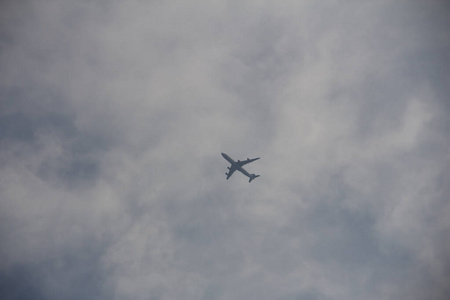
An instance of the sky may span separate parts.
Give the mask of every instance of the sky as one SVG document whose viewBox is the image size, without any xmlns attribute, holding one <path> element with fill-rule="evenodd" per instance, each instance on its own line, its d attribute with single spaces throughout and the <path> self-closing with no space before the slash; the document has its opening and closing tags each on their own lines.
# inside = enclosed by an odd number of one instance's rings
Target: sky
<svg viewBox="0 0 450 300">
<path fill-rule="evenodd" d="M 447 300 L 450 293 L 450 68 L 450 5 L 440 0 L 318 1 L 265 1 L 261 0 L 227 1 L 112 1 L 13 0 L 0 2 L 0 299 L 114 299 L 159 300 L 178 299 L 339 300 L 374 299 Z M 227 163 L 219 153 L 224 152 L 236 159 L 262 157 L 245 168 L 262 176 L 248 184 L 248 178 L 237 172 L 226 181 Z"/>
</svg>

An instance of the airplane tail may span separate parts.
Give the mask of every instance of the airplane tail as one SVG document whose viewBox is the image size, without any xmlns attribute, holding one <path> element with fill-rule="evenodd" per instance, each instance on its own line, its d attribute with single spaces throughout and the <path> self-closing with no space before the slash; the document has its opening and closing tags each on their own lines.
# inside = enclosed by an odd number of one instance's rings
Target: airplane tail
<svg viewBox="0 0 450 300">
<path fill-rule="evenodd" d="M 249 183 L 254 179 L 258 177 L 260 177 L 260 175 L 251 174 L 250 176 Z"/>
</svg>

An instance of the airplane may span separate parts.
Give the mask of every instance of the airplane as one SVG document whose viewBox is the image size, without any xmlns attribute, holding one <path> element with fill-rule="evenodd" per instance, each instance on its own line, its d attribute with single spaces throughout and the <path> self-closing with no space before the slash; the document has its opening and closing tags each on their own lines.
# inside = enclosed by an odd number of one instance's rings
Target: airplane
<svg viewBox="0 0 450 300">
<path fill-rule="evenodd" d="M 231 177 L 234 172 L 234 171 L 238 170 L 239 171 L 248 177 L 249 177 L 249 183 L 254 179 L 260 176 L 261 175 L 250 174 L 241 166 L 243 166 L 256 160 L 260 159 L 260 157 L 252 159 L 247 158 L 247 160 L 243 161 L 238 160 L 237 162 L 230 158 L 227 154 L 223 153 L 220 154 L 223 156 L 230 164 L 231 162 L 231 167 L 232 168 L 228 167 L 228 173 L 224 173 L 227 175 L 227 180 Z"/>
</svg>

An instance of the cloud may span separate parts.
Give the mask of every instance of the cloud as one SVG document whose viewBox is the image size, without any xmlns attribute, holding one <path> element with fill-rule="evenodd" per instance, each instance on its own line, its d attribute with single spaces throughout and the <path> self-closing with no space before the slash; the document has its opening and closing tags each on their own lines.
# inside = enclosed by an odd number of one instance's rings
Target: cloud
<svg viewBox="0 0 450 300">
<path fill-rule="evenodd" d="M 288 2 L 270 4 L 260 1 L 216 3 L 201 0 L 195 4 L 130 1 L 126 2 L 68 3 L 56 0 L 48 2 L 3 2 L 0 17 L 0 221 L 0 294 L 9 299 L 111 298 L 134 299 L 445 299 L 448 292 L 448 171 L 448 79 L 448 8 L 444 2 L 391 1 L 342 3 Z M 262 176 L 250 184 L 239 173 L 225 181 L 226 162 L 219 156 L 222 151 L 237 159 L 262 157 L 245 168 Z"/>
</svg>

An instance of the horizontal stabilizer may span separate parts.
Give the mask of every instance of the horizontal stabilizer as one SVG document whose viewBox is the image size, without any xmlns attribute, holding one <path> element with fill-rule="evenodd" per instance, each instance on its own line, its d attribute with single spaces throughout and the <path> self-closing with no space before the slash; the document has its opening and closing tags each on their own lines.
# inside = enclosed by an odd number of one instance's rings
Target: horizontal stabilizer
<svg viewBox="0 0 450 300">
<path fill-rule="evenodd" d="M 260 177 L 260 175 L 251 174 L 250 176 L 249 183 L 254 179 L 258 177 Z"/>
</svg>

